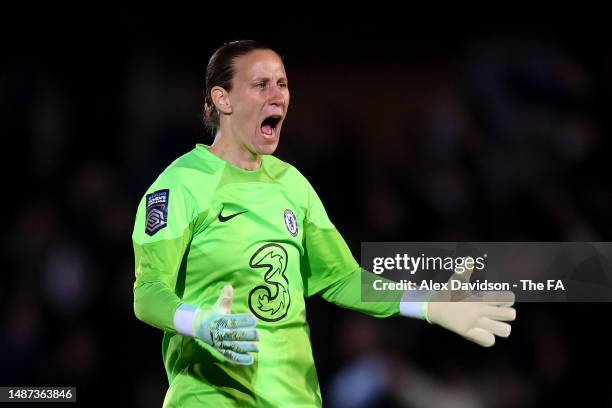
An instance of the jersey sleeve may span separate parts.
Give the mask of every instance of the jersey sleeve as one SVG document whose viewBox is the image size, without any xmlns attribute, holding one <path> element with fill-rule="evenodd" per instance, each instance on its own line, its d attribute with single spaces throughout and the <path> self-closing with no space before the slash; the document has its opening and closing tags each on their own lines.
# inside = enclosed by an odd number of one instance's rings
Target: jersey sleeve
<svg viewBox="0 0 612 408">
<path fill-rule="evenodd" d="M 390 282 L 389 280 L 361 268 L 359 271 L 345 276 L 321 292 L 321 296 L 325 299 L 339 306 L 380 318 L 398 315 L 400 312 L 400 305 L 402 293 L 395 291 L 387 291 L 378 297 L 382 300 L 376 301 L 362 301 L 362 292 L 371 289 L 375 280 L 380 280 L 384 282 Z"/>
<path fill-rule="evenodd" d="M 183 183 L 179 172 L 166 170 L 152 185 L 139 203 L 132 237 L 135 257 L 134 312 L 139 319 L 151 325 L 166 331 L 175 331 L 173 319 L 176 309 L 183 303 L 177 294 L 180 289 L 179 273 L 185 252 L 192 237 L 197 211 L 196 202 Z"/>
<path fill-rule="evenodd" d="M 337 281 L 359 269 L 358 265 L 344 240 L 330 220 L 318 196 L 312 187 L 308 183 L 308 195 L 304 221 L 304 254 L 301 265 L 305 283 L 304 288 L 307 297 L 317 294 Z"/>
<path fill-rule="evenodd" d="M 305 297 L 319 294 L 325 299 L 340 306 L 378 317 L 384 317 L 399 314 L 399 299 L 392 299 L 387 302 L 363 302 L 361 294 L 362 285 L 370 285 L 376 275 L 361 269 L 343 238 L 331 222 L 320 199 L 309 183 L 308 204 L 304 225 L 305 236 L 304 241 L 305 250 L 301 265 L 304 277 Z"/>
</svg>

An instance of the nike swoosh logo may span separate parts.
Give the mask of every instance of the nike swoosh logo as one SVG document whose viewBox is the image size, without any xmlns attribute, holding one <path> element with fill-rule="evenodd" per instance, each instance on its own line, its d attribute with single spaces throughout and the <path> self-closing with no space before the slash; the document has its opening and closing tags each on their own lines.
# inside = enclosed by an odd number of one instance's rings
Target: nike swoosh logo
<svg viewBox="0 0 612 408">
<path fill-rule="evenodd" d="M 228 216 L 223 216 L 222 211 L 223 213 L 223 207 L 220 213 L 219 212 L 218 220 L 221 222 L 226 222 L 239 215 L 247 212 L 248 211 L 244 211 L 232 214 Z"/>
</svg>

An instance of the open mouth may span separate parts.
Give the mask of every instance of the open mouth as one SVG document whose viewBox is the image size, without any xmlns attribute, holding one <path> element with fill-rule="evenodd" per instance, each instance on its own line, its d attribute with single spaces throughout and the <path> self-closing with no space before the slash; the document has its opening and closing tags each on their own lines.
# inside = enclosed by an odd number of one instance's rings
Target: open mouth
<svg viewBox="0 0 612 408">
<path fill-rule="evenodd" d="M 280 115 L 273 115 L 264 119 L 261 125 L 261 131 L 263 135 L 268 136 L 275 136 L 277 132 L 277 128 L 282 118 Z"/>
</svg>

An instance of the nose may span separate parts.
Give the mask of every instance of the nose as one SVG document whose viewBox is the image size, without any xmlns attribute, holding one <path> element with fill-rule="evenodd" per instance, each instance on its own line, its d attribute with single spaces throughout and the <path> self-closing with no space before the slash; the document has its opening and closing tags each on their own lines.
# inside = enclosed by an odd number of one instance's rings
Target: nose
<svg viewBox="0 0 612 408">
<path fill-rule="evenodd" d="M 270 87 L 269 99 L 269 103 L 272 105 L 277 106 L 284 107 L 284 106 L 286 102 L 286 97 L 285 93 L 283 89 L 285 89 L 277 85 Z"/>
</svg>

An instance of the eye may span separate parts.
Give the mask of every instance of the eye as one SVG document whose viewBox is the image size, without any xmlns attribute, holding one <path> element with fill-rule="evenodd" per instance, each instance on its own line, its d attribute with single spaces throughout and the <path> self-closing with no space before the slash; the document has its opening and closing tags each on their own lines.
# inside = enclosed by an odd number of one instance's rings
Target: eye
<svg viewBox="0 0 612 408">
<path fill-rule="evenodd" d="M 280 83 L 277 85 L 281 88 L 287 88 L 288 86 L 288 84 L 286 83 Z"/>
<path fill-rule="evenodd" d="M 258 89 L 265 89 L 267 84 L 264 82 L 259 82 L 255 84 L 255 87 Z"/>
</svg>

